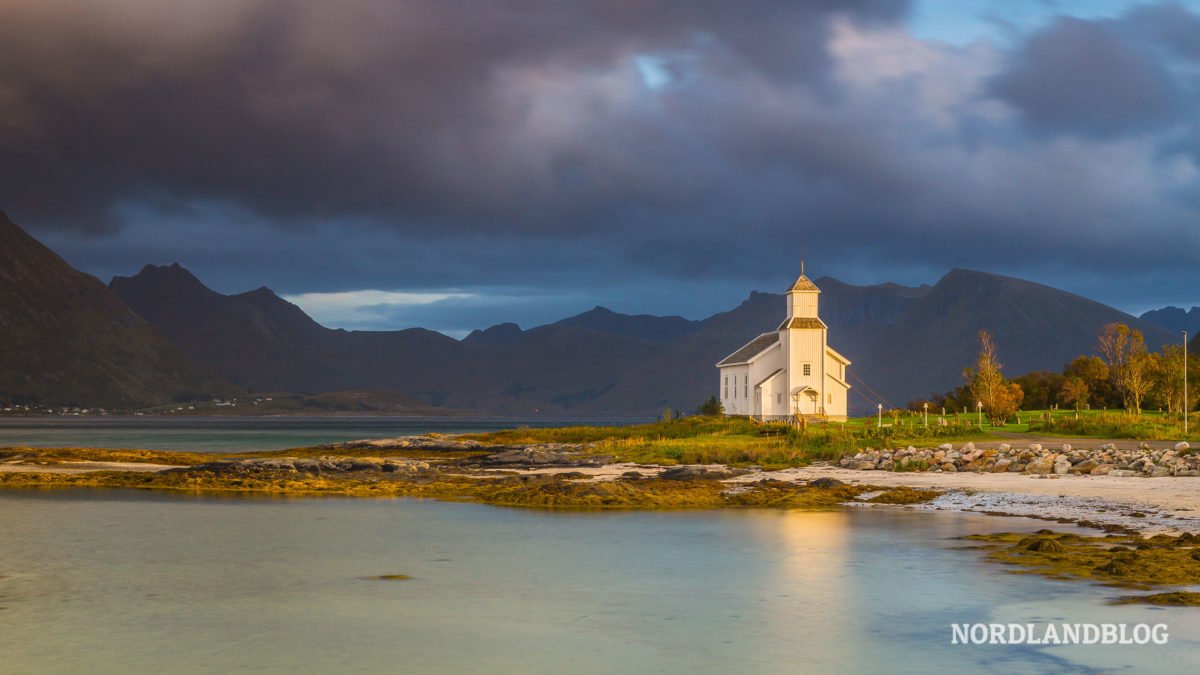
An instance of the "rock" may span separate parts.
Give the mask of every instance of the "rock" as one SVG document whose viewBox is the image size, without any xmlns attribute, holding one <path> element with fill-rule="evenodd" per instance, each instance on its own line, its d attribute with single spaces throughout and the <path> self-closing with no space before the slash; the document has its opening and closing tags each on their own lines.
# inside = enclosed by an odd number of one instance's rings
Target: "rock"
<svg viewBox="0 0 1200 675">
<path fill-rule="evenodd" d="M 1054 463 L 1053 468 L 1054 473 L 1058 475 L 1066 475 L 1070 470 L 1072 465 L 1066 459 L 1060 459 Z"/>
<path fill-rule="evenodd" d="M 316 460 L 310 459 L 298 459 L 293 462 L 294 468 L 299 471 L 306 472 L 315 472 L 319 470 L 319 464 Z"/>
<path fill-rule="evenodd" d="M 575 451 L 567 450 L 560 444 L 547 444 L 508 450 L 483 457 L 480 463 L 486 465 L 549 466 L 573 467 L 582 466 L 600 466 L 608 463 L 612 460 L 611 456 L 584 455 Z"/>
<path fill-rule="evenodd" d="M 1028 473 L 1039 475 L 1045 475 L 1050 473 L 1054 468 L 1053 463 L 1046 459 L 1040 458 L 1031 462 L 1026 465 L 1025 470 Z"/>
<path fill-rule="evenodd" d="M 687 466 L 679 466 L 666 470 L 659 474 L 659 478 L 665 480 L 687 481 L 692 480 L 718 480 L 731 477 L 736 474 L 734 472 L 719 470 L 711 470 L 705 467 Z"/>
<path fill-rule="evenodd" d="M 837 479 L 826 477 L 821 478 L 809 482 L 808 486 L 825 489 L 843 486 L 846 484 L 845 483 Z"/>
<path fill-rule="evenodd" d="M 874 461 L 859 461 L 854 468 L 858 470 L 874 470 L 876 466 Z"/>
<path fill-rule="evenodd" d="M 279 458 L 277 459 L 272 459 L 262 460 L 258 465 L 266 468 L 288 471 L 296 471 L 295 460 L 292 458 Z"/>
<path fill-rule="evenodd" d="M 984 472 L 991 471 L 994 465 L 994 461 L 981 457 L 963 465 L 961 469 L 963 471 L 978 472 Z"/>
<path fill-rule="evenodd" d="M 991 470 L 993 473 L 999 473 L 1008 471 L 1012 461 L 1006 458 L 1001 458 L 996 461 Z"/>
<path fill-rule="evenodd" d="M 1086 473 L 1090 473 L 1099 466 L 1099 462 L 1094 459 L 1086 459 L 1074 465 L 1069 469 L 1073 473 L 1077 473 L 1081 474 Z"/>
<path fill-rule="evenodd" d="M 944 443 L 938 446 L 937 450 L 941 451 L 944 453 L 953 450 L 953 445 L 949 443 Z"/>
<path fill-rule="evenodd" d="M 1015 461 L 1010 464 L 1008 468 L 1008 472 L 1019 473 L 1023 472 L 1028 464 L 1019 461 Z"/>
<path fill-rule="evenodd" d="M 1042 450 L 1042 445 L 1037 443 L 1033 443 L 1028 446 L 1028 450 L 1035 453 L 1040 453 Z"/>
<path fill-rule="evenodd" d="M 1065 454 L 1070 453 L 1072 449 L 1072 445 L 1069 443 L 1063 443 L 1061 447 L 1061 452 Z"/>
<path fill-rule="evenodd" d="M 1109 471 L 1108 475 L 1116 477 L 1131 477 L 1140 475 L 1140 472 L 1122 469 L 1116 469 Z"/>
<path fill-rule="evenodd" d="M 1185 451 L 1190 449 L 1190 444 L 1185 441 L 1175 444 L 1174 449 L 1177 453 Z"/>
<path fill-rule="evenodd" d="M 949 462 L 947 462 L 943 464 L 940 467 L 943 472 L 957 472 L 958 470 L 954 464 Z"/>
<path fill-rule="evenodd" d="M 1171 471 L 1169 468 L 1162 466 L 1154 466 L 1150 473 L 1150 477 L 1164 477 L 1171 476 Z"/>
<path fill-rule="evenodd" d="M 348 470 L 353 471 L 381 471 L 381 463 L 363 458 L 357 458 L 351 460 L 349 463 Z"/>
</svg>

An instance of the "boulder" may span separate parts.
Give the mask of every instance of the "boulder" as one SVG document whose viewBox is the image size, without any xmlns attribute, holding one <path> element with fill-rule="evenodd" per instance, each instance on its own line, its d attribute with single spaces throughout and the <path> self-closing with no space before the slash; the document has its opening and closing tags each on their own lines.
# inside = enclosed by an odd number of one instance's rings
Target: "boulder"
<svg viewBox="0 0 1200 675">
<path fill-rule="evenodd" d="M 1099 466 L 1099 462 L 1097 460 L 1088 458 L 1075 464 L 1069 469 L 1073 473 L 1080 473 L 1078 474 L 1090 473 Z"/>
<path fill-rule="evenodd" d="M 1025 470 L 1028 473 L 1039 475 L 1046 475 L 1055 469 L 1053 463 L 1048 460 L 1043 458 L 1033 460 L 1026 465 Z"/>
<path fill-rule="evenodd" d="M 943 472 L 957 472 L 958 470 L 956 466 L 953 463 L 947 462 L 943 464 L 940 467 Z"/>
<path fill-rule="evenodd" d="M 1013 462 L 1005 457 L 997 460 L 990 470 L 995 473 L 1000 473 L 1008 471 Z"/>
<path fill-rule="evenodd" d="M 659 478 L 665 480 L 685 481 L 696 480 L 719 480 L 737 475 L 733 472 L 721 470 L 711 470 L 705 467 L 689 466 L 679 466 L 666 470 L 659 474 Z"/>
<path fill-rule="evenodd" d="M 1090 471 L 1090 475 L 1108 475 L 1115 467 L 1111 464 L 1104 463 L 1098 465 Z"/>
<path fill-rule="evenodd" d="M 1066 475 L 1070 470 L 1072 465 L 1066 459 L 1060 459 L 1054 463 L 1053 468 L 1054 473 L 1058 475 Z"/>
<path fill-rule="evenodd" d="M 1175 444 L 1174 449 L 1177 453 L 1179 453 L 1190 449 L 1190 445 L 1188 442 L 1184 441 Z"/>
</svg>

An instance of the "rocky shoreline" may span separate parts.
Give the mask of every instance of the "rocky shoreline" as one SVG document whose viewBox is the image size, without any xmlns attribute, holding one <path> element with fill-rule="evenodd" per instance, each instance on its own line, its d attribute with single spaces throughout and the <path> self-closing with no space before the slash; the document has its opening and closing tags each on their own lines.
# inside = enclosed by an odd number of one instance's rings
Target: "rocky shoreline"
<svg viewBox="0 0 1200 675">
<path fill-rule="evenodd" d="M 1200 452 L 1193 451 L 1187 442 L 1156 448 L 1144 441 L 1136 448 L 1121 449 L 1111 442 L 1095 448 L 1078 448 L 1067 442 L 1054 449 L 1033 442 L 1021 448 L 1004 442 L 993 448 L 977 448 L 974 443 L 969 442 L 957 448 L 947 442 L 935 448 L 865 449 L 839 460 L 838 467 L 862 471 L 1015 473 L 1054 477 L 1072 474 L 1121 477 L 1200 477 Z"/>
</svg>

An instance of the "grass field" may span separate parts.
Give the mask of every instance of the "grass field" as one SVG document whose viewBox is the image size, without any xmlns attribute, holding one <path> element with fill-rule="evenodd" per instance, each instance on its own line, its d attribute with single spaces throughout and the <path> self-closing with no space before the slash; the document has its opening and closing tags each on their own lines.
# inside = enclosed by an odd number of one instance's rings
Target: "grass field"
<svg viewBox="0 0 1200 675">
<path fill-rule="evenodd" d="M 613 455 L 617 461 L 668 464 L 696 464 L 719 463 L 737 466 L 760 466 L 766 468 L 780 468 L 805 465 L 817 460 L 838 459 L 845 453 L 867 446 L 877 447 L 937 442 L 977 440 L 989 435 L 964 426 L 926 428 L 912 425 L 877 426 L 874 420 L 852 420 L 845 423 L 812 424 L 803 430 L 784 424 L 761 424 L 742 418 L 690 417 L 684 419 L 629 426 L 586 426 L 547 428 L 523 428 L 466 436 L 484 442 L 509 444 L 530 443 L 595 443 L 594 452 Z"/>
<path fill-rule="evenodd" d="M 1077 418 L 1073 410 L 1022 411 L 1008 424 L 996 427 L 972 413 L 942 416 L 930 414 L 927 421 L 920 413 L 904 412 L 852 419 L 844 423 L 811 424 L 803 430 L 786 424 L 762 424 L 743 418 L 694 417 L 632 426 L 581 426 L 533 429 L 523 428 L 467 436 L 477 440 L 495 443 L 595 443 L 595 452 L 613 455 L 617 461 L 669 464 L 702 464 L 713 463 L 770 468 L 802 466 L 818 460 L 834 460 L 865 447 L 926 446 L 998 439 L 1001 432 L 1035 436 L 1116 439 L 1177 440 L 1184 438 L 1178 416 L 1148 411 L 1137 417 L 1119 412 L 1082 411 Z M 1200 435 L 1194 432 L 1187 437 L 1198 441 Z"/>
</svg>

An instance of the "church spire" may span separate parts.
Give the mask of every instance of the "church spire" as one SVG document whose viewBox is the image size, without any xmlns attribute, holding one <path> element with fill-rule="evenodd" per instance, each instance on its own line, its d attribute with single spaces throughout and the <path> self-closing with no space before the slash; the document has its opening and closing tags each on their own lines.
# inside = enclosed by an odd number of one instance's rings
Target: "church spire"
<svg viewBox="0 0 1200 675">
<path fill-rule="evenodd" d="M 801 265 L 801 274 L 788 290 L 787 293 L 802 292 L 820 292 L 820 289 L 804 274 L 804 264 L 802 260 Z"/>
</svg>

